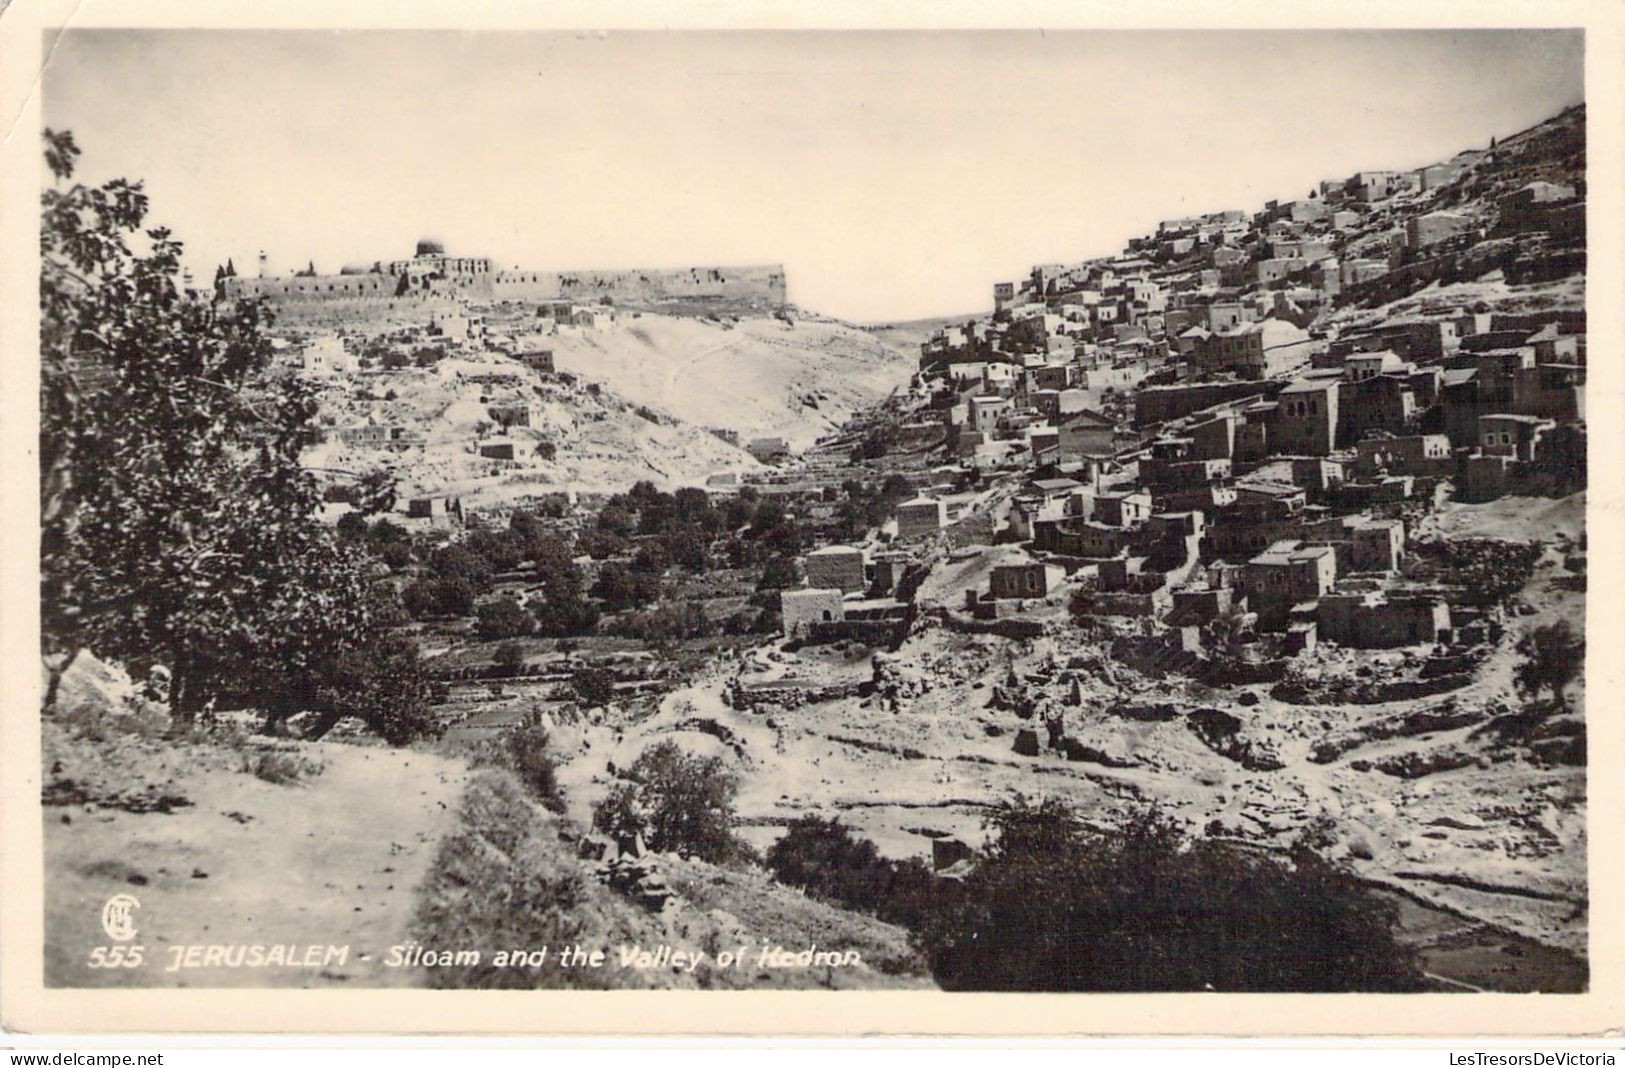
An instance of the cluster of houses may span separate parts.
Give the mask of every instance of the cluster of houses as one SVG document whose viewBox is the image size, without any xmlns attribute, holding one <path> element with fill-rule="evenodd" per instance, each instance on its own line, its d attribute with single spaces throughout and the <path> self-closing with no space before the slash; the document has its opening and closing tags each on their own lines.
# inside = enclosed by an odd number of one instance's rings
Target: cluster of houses
<svg viewBox="0 0 1625 1068">
<path fill-rule="evenodd" d="M 419 421 L 393 411 L 375 395 L 376 376 L 390 374 L 389 352 L 408 359 L 425 345 L 434 346 L 435 362 L 418 368 L 432 375 L 458 400 L 472 400 L 485 410 L 467 449 L 485 460 L 516 463 L 550 451 L 546 443 L 513 436 L 514 429 L 532 426 L 529 380 L 533 374 L 551 378 L 557 370 L 552 348 L 517 344 L 512 339 L 486 334 L 480 320 L 457 313 L 433 312 L 425 323 L 370 337 L 325 333 L 299 338 L 286 346 L 285 363 L 298 375 L 341 392 L 353 389 L 354 395 L 337 404 L 310 431 L 312 445 L 335 443 L 353 449 L 403 453 L 423 450 L 429 440 Z"/>
<path fill-rule="evenodd" d="M 1573 185 L 1534 179 L 1498 195 L 1462 195 L 1495 173 L 1496 152 L 1474 150 L 1414 172 L 1366 171 L 1323 183 L 1302 200 L 1165 221 L 1114 257 L 1034 267 L 1027 279 L 995 285 L 993 315 L 946 327 L 922 345 L 918 383 L 923 411 L 943 428 L 948 456 L 982 478 L 1013 486 L 987 540 L 1007 543 L 963 605 L 972 617 L 999 617 L 1058 594 L 1096 614 L 1155 618 L 1199 650 L 1215 620 L 1236 616 L 1300 653 L 1324 640 L 1361 649 L 1448 641 L 1472 612 L 1453 613 L 1447 591 L 1406 574 L 1407 520 L 1433 506 L 1446 481 L 1457 498 L 1484 500 L 1515 492 L 1584 445 L 1586 340 L 1584 311 L 1560 304 L 1535 312 L 1496 311 L 1476 298 L 1422 300 L 1402 319 L 1359 313 L 1363 295 L 1396 271 L 1509 239 L 1522 255 L 1561 255 L 1584 236 L 1584 198 Z M 849 582 L 834 582 L 817 552 L 807 559 L 808 588 L 784 594 L 785 633 L 846 619 L 848 598 L 874 596 L 872 569 L 857 549 L 837 547 Z M 898 539 L 929 539 L 951 525 L 940 494 L 929 492 L 897 509 Z"/>
<path fill-rule="evenodd" d="M 806 586 L 781 593 L 782 631 L 788 639 L 839 637 L 864 632 L 854 624 L 879 625 L 879 634 L 909 619 L 909 606 L 895 597 L 912 559 L 907 551 L 874 549 L 868 552 L 857 546 L 836 544 L 811 551 L 801 560 Z"/>
</svg>

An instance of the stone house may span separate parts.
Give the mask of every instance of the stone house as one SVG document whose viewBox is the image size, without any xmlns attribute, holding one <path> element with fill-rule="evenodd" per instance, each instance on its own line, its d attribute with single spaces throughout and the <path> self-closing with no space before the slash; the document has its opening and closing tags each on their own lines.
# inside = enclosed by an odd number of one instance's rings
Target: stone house
<svg viewBox="0 0 1625 1068">
<path fill-rule="evenodd" d="M 1211 361 L 1221 370 L 1232 371 L 1241 378 L 1255 381 L 1276 377 L 1309 362 L 1315 343 L 1304 329 L 1282 319 L 1270 318 L 1216 332 L 1208 345 L 1216 356 Z"/>
<path fill-rule="evenodd" d="M 1330 593 L 1319 599 L 1317 618 L 1319 637 L 1352 648 L 1388 648 L 1421 643 L 1437 643 L 1450 629 L 1449 607 L 1434 594 L 1396 595 L 1373 590 Z"/>
<path fill-rule="evenodd" d="M 919 537 L 937 533 L 946 525 L 946 506 L 942 500 L 923 497 L 918 497 L 897 506 L 896 515 L 899 538 Z"/>
<path fill-rule="evenodd" d="M 1071 459 L 1083 456 L 1110 456 L 1115 452 L 1116 424 L 1108 417 L 1096 411 L 1086 409 L 1081 411 L 1061 415 L 1056 429 L 1059 436 L 1058 446 L 1062 459 Z"/>
<path fill-rule="evenodd" d="M 1007 397 L 995 395 L 983 395 L 970 398 L 970 426 L 990 439 L 998 428 L 1000 420 L 1014 408 L 1013 402 Z"/>
<path fill-rule="evenodd" d="M 1406 247 L 1415 250 L 1423 249 L 1474 229 L 1474 222 L 1471 218 L 1456 212 L 1440 210 L 1413 217 L 1406 221 Z"/>
<path fill-rule="evenodd" d="M 554 352 L 550 349 L 538 349 L 515 354 L 513 358 L 533 371 L 542 374 L 553 374 L 556 370 Z"/>
<path fill-rule="evenodd" d="M 989 594 L 995 600 L 1044 598 L 1063 583 L 1065 575 L 1064 569 L 1037 561 L 1027 560 L 997 564 L 992 568 L 989 580 Z"/>
<path fill-rule="evenodd" d="M 1337 449 L 1338 403 L 1342 383 L 1340 378 L 1298 379 L 1285 387 L 1277 396 L 1278 410 L 1272 436 L 1273 451 L 1283 454 L 1325 455 Z"/>
<path fill-rule="evenodd" d="M 1350 562 L 1354 571 L 1371 571 L 1392 572 L 1397 570 L 1404 554 L 1405 534 L 1403 522 L 1398 519 L 1367 519 L 1355 525 L 1351 531 Z"/>
<path fill-rule="evenodd" d="M 1536 457 L 1541 439 L 1556 426 L 1554 421 L 1533 416 L 1498 413 L 1480 416 L 1478 420 L 1480 449 L 1487 456 L 1507 456 L 1526 462 Z"/>
<path fill-rule="evenodd" d="M 803 564 L 808 586 L 825 589 L 838 589 L 845 593 L 860 592 L 866 588 L 864 555 L 862 550 L 853 546 L 833 545 L 810 552 L 804 557 Z"/>
<path fill-rule="evenodd" d="M 1119 528 L 1136 527 L 1148 520 L 1153 510 L 1153 500 L 1149 493 L 1141 491 L 1115 491 L 1097 493 L 1094 500 L 1093 520 L 1103 525 Z"/>
<path fill-rule="evenodd" d="M 1454 464 L 1449 438 L 1442 434 L 1403 435 L 1375 434 L 1362 439 L 1355 444 L 1357 457 L 1355 464 L 1358 474 L 1368 477 L 1379 474 L 1404 474 L 1420 476 L 1444 476 L 1450 473 Z"/>
<path fill-rule="evenodd" d="M 1337 578 L 1335 549 L 1329 545 L 1306 545 L 1297 542 L 1281 541 L 1249 560 L 1241 575 L 1241 585 L 1251 609 L 1259 614 L 1260 626 L 1279 627 L 1284 625 L 1295 606 L 1314 602 L 1332 590 Z"/>
<path fill-rule="evenodd" d="M 784 638 L 793 639 L 807 636 L 811 624 L 821 622 L 839 622 L 844 620 L 843 593 L 838 589 L 807 588 L 781 591 L 781 626 Z"/>
<path fill-rule="evenodd" d="M 514 441 L 506 439 L 493 439 L 479 444 L 478 449 L 479 455 L 484 458 L 503 460 L 515 460 L 518 455 L 518 449 Z"/>
<path fill-rule="evenodd" d="M 787 442 L 782 437 L 762 437 L 749 440 L 744 449 L 760 462 L 770 464 L 782 462 L 790 457 L 790 449 Z"/>
</svg>

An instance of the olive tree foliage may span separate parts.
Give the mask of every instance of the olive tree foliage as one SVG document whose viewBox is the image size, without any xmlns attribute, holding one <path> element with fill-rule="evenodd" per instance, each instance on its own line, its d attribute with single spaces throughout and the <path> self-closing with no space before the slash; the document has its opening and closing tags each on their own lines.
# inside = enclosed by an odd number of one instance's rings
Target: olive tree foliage
<svg viewBox="0 0 1625 1068">
<path fill-rule="evenodd" d="M 164 663 L 172 670 L 171 710 L 184 723 L 208 702 L 253 699 L 274 724 L 299 711 L 318 710 L 324 729 L 348 710 L 397 740 L 418 732 L 427 688 L 418 671 L 415 651 L 390 638 L 399 613 L 372 581 L 373 562 L 362 547 L 342 544 L 317 518 L 319 487 L 297 461 L 317 404 L 305 385 L 264 376 L 271 352 L 263 311 L 256 303 L 219 304 L 179 286 L 181 242 L 165 227 L 144 227 L 149 202 L 141 183 L 118 178 L 96 187 L 72 181 L 79 150 L 70 133 L 45 131 L 45 158 L 54 181 L 42 194 L 40 287 L 42 619 L 47 650 L 85 649 L 135 664 Z"/>
</svg>

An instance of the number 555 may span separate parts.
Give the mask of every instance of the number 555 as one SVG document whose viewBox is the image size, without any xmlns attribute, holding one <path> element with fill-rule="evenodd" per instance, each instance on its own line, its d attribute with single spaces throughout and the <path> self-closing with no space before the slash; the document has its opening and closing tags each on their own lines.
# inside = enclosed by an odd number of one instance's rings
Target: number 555
<svg viewBox="0 0 1625 1068">
<path fill-rule="evenodd" d="M 111 947 L 103 946 L 94 947 L 91 951 L 88 963 L 89 967 L 98 969 L 105 968 L 136 968 L 142 965 L 144 947 L 116 945 Z"/>
</svg>

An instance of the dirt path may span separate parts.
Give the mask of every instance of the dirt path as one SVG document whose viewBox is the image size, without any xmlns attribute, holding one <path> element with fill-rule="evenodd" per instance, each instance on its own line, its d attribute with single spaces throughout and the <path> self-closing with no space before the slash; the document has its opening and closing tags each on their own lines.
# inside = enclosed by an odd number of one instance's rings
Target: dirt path
<svg viewBox="0 0 1625 1068">
<path fill-rule="evenodd" d="M 419 752 L 321 743 L 306 750 L 327 765 L 320 774 L 289 786 L 269 783 L 245 773 L 219 769 L 177 774 L 175 788 L 194 803 L 170 814 L 139 814 L 81 806 L 49 806 L 46 815 L 47 984 L 66 986 L 401 986 L 415 983 L 415 970 L 382 966 L 389 947 L 405 941 L 417 894 L 440 837 L 452 827 L 467 770 L 462 763 Z M 103 932 L 103 904 L 121 892 L 137 898 L 134 939 L 119 944 Z M 144 946 L 142 967 L 97 969 L 88 965 L 95 947 Z M 292 958 L 300 966 L 250 966 L 255 946 L 268 958 Z"/>
<path fill-rule="evenodd" d="M 664 405 L 670 406 L 680 381 L 690 374 L 699 363 L 721 352 L 731 350 L 739 344 L 742 338 L 735 338 L 704 349 L 685 360 L 672 366 L 668 372 L 659 393 L 660 402 Z"/>
</svg>

